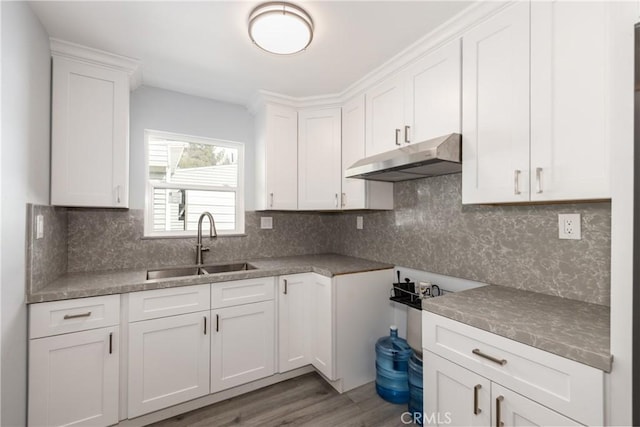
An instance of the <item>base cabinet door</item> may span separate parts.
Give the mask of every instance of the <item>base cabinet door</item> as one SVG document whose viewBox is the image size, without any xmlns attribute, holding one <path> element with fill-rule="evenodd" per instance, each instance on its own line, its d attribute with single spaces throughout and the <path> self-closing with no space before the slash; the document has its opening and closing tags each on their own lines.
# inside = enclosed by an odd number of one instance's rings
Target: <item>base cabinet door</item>
<svg viewBox="0 0 640 427">
<path fill-rule="evenodd" d="M 312 279 L 312 274 L 296 274 L 298 275 L 280 276 L 278 286 L 278 351 L 279 356 L 278 365 L 278 372 L 282 373 L 291 370 L 310 364 L 310 348 L 311 342 L 309 334 L 310 317 L 309 306 L 309 295 Z"/>
<path fill-rule="evenodd" d="M 492 400 L 494 407 L 492 418 L 491 425 L 502 426 L 506 427 L 517 426 L 578 426 L 582 425 L 572 420 L 521 395 L 492 382 L 491 387 Z"/>
<path fill-rule="evenodd" d="M 118 422 L 119 371 L 119 327 L 116 326 L 30 340 L 29 357 L 29 401 L 28 420 L 29 426 L 109 426 Z"/>
<path fill-rule="evenodd" d="M 424 408 L 424 425 L 473 426 L 488 426 L 491 420 L 491 382 L 487 379 L 428 351 L 423 351 Z"/>
<path fill-rule="evenodd" d="M 128 414 L 131 418 L 209 394 L 209 346 L 211 330 L 209 318 L 210 312 L 205 311 L 132 323 L 129 326 L 129 382 Z"/>
<path fill-rule="evenodd" d="M 311 286 L 310 301 L 312 301 L 311 308 L 311 326 L 310 330 L 312 342 L 311 349 L 311 362 L 314 367 L 326 377 L 331 380 L 337 379 L 334 363 L 335 357 L 334 334 L 334 317 L 335 313 L 333 301 L 332 282 L 332 278 L 314 274 Z"/>
<path fill-rule="evenodd" d="M 211 393 L 216 392 L 272 375 L 275 371 L 275 327 L 274 304 L 273 300 L 225 308 L 212 311 L 211 368 Z"/>
</svg>

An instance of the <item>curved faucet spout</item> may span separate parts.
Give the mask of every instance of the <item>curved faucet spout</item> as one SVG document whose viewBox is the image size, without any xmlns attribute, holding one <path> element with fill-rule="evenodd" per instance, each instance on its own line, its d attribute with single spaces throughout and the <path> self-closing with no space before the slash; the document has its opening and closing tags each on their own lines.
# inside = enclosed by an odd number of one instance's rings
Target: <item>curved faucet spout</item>
<svg viewBox="0 0 640 427">
<path fill-rule="evenodd" d="M 203 220 L 206 216 L 209 220 L 210 224 L 210 229 L 209 238 L 217 238 L 217 231 L 215 225 L 215 221 L 211 213 L 204 211 L 200 216 L 198 222 L 197 236 L 196 253 L 196 265 L 202 265 L 202 253 L 209 250 L 209 248 L 202 248 L 202 226 Z"/>
</svg>

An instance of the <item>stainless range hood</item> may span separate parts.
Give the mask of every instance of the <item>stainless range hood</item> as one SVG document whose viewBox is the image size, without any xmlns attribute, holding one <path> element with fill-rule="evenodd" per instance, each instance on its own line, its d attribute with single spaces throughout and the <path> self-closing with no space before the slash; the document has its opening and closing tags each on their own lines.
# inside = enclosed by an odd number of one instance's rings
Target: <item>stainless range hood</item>
<svg viewBox="0 0 640 427">
<path fill-rule="evenodd" d="M 345 173 L 345 177 L 379 181 L 394 182 L 402 181 L 461 172 L 461 134 L 453 133 L 444 136 L 432 139 L 419 143 L 404 146 L 400 148 L 365 158 L 353 164 Z"/>
</svg>

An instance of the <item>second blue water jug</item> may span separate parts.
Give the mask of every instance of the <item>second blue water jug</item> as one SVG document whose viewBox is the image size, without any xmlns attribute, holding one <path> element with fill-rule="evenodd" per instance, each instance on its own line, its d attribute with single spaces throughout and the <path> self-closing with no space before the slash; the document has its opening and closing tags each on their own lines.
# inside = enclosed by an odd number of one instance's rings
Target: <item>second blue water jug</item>
<svg viewBox="0 0 640 427">
<path fill-rule="evenodd" d="M 383 399 L 392 403 L 400 404 L 407 403 L 409 399 L 408 368 L 408 362 L 412 352 L 411 348 L 406 341 L 398 336 L 397 327 L 391 326 L 389 336 L 380 338 L 377 342 L 375 347 L 376 351 L 376 388 L 377 392 Z"/>
</svg>

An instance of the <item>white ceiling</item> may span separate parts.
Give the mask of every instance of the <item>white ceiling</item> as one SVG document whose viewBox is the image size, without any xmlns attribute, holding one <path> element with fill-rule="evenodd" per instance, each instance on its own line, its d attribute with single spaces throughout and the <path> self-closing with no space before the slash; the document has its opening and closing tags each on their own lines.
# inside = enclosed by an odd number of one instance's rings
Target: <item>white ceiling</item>
<svg viewBox="0 0 640 427">
<path fill-rule="evenodd" d="M 118 1 L 51 1 L 29 2 L 50 36 L 141 60 L 143 84 L 215 99 L 244 104 L 260 89 L 298 97 L 338 93 L 466 7 L 470 2 L 452 1 L 295 1 L 312 15 L 315 26 L 314 40 L 306 51 L 292 56 L 278 56 L 266 53 L 252 44 L 247 34 L 247 17 L 260 1 L 232 1 L 170 2 Z"/>
</svg>

